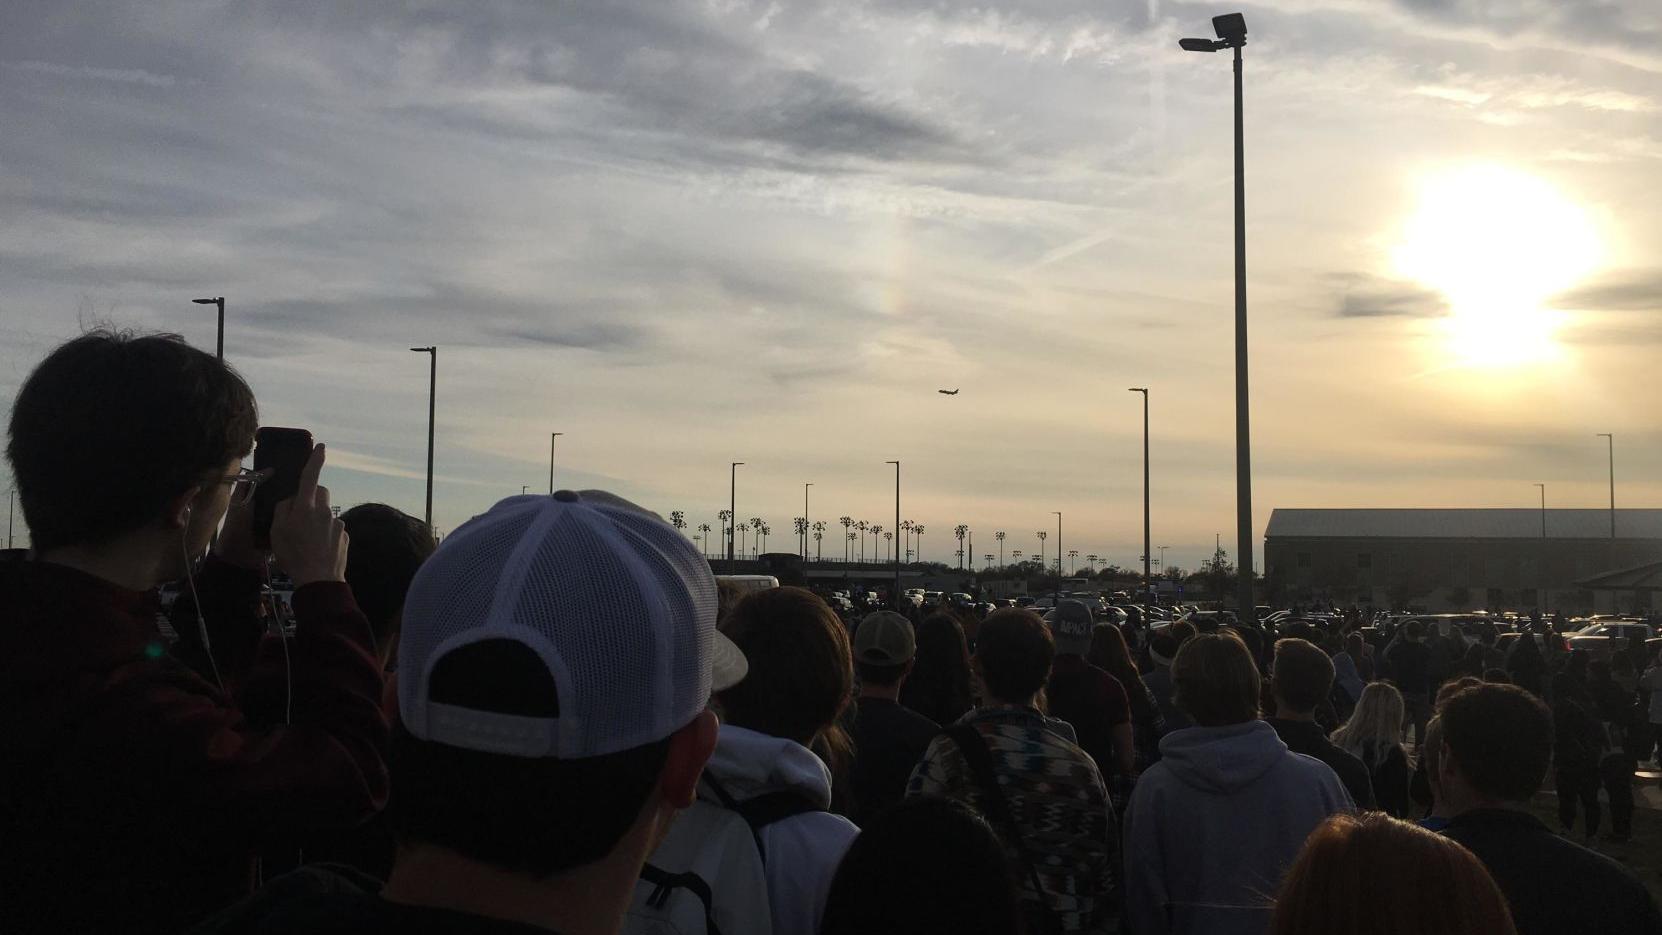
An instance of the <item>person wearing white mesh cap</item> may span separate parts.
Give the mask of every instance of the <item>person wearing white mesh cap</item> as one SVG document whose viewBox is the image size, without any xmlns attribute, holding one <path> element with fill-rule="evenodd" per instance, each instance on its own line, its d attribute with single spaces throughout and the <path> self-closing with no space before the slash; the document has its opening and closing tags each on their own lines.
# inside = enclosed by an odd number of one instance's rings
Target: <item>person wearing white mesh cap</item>
<svg viewBox="0 0 1662 935">
<path fill-rule="evenodd" d="M 716 587 L 708 565 L 689 541 L 652 514 L 607 493 L 559 491 L 552 496 L 511 497 L 454 531 L 420 570 L 407 595 L 398 659 L 400 724 L 393 735 L 391 819 L 400 841 L 397 862 L 383 890 L 371 894 L 318 870 L 300 870 L 204 931 L 257 933 L 440 932 L 606 935 L 617 931 L 646 857 L 661 842 L 677 813 L 693 803 L 702 769 L 716 745 L 717 723 L 707 706 L 710 695 L 744 679 L 745 657 L 716 630 Z"/>
</svg>

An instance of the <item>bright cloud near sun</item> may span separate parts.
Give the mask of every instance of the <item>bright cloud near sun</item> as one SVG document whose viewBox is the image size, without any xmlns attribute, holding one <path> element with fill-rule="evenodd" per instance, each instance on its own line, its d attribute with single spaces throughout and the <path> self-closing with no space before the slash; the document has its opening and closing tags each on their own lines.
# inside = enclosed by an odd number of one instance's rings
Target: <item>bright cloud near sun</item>
<svg viewBox="0 0 1662 935">
<path fill-rule="evenodd" d="M 1546 307 L 1549 298 L 1574 286 L 1599 268 L 1604 252 L 1600 237 L 1585 208 L 1542 179 L 1506 166 L 1483 164 L 1441 171 L 1423 179 L 1416 209 L 1404 225 L 1402 241 L 1393 256 L 1396 271 L 1446 295 L 1451 313 L 1443 323 L 1451 351 L 1460 359 L 1472 365 L 1505 366 L 1550 361 L 1561 352 L 1555 338 L 1565 314 Z"/>
</svg>

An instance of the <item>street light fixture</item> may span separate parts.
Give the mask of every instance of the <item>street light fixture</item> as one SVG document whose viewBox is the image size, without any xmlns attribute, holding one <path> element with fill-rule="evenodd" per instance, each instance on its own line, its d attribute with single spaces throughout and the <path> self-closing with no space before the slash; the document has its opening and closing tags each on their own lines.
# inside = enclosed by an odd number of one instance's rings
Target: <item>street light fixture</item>
<svg viewBox="0 0 1662 935">
<path fill-rule="evenodd" d="M 216 358 L 223 361 L 224 327 L 224 315 L 225 299 L 222 295 L 217 297 L 192 299 L 193 304 L 206 305 L 217 305 L 217 327 Z"/>
<path fill-rule="evenodd" d="M 436 346 L 409 348 L 413 352 L 430 354 L 430 380 L 428 442 L 425 512 L 425 521 L 428 527 L 432 529 L 432 507 L 434 480 L 434 449 L 436 402 L 436 368 L 437 350 Z"/>
<path fill-rule="evenodd" d="M 1183 50 L 1197 52 L 1216 52 L 1226 48 L 1233 49 L 1234 97 L 1234 194 L 1236 309 L 1235 324 L 1237 448 L 1238 602 L 1243 619 L 1249 619 L 1254 609 L 1250 446 L 1244 183 L 1244 149 L 1241 48 L 1246 44 L 1247 28 L 1242 13 L 1232 13 L 1212 18 L 1217 40 L 1186 38 L 1179 43 Z"/>
<path fill-rule="evenodd" d="M 804 499 L 803 522 L 801 532 L 801 538 L 802 556 L 805 564 L 808 560 L 808 531 L 811 525 L 811 520 L 809 514 L 809 489 L 814 483 L 804 483 Z"/>
<path fill-rule="evenodd" d="M 1149 422 L 1149 389 L 1141 387 L 1133 387 L 1128 391 L 1141 394 L 1143 399 L 1143 424 L 1144 535 L 1143 557 L 1144 561 L 1144 588 L 1145 592 L 1152 587 L 1151 567 L 1152 563 L 1151 547 L 1150 500 Z"/>
<path fill-rule="evenodd" d="M 901 564 L 899 560 L 898 552 L 891 550 L 891 558 L 893 566 L 894 583 L 891 598 L 897 612 L 900 608 L 900 602 L 901 596 L 900 583 Z M 901 464 L 899 460 L 884 462 L 895 466 L 895 529 L 900 528 L 900 486 Z"/>
<path fill-rule="evenodd" d="M 736 509 L 736 466 L 743 466 L 744 462 L 733 462 L 730 466 L 730 510 L 731 516 L 727 540 L 727 558 L 730 563 L 734 561 L 734 540 L 736 536 L 736 528 L 738 524 L 738 515 Z"/>
<path fill-rule="evenodd" d="M 1609 460 L 1610 520 L 1610 534 L 1612 539 L 1616 538 L 1616 519 L 1614 473 L 1613 433 L 1598 433 L 1596 437 L 1603 437 L 1608 440 Z"/>
<path fill-rule="evenodd" d="M 1538 597 L 1537 602 L 1538 610 L 1544 615 L 1546 604 L 1546 578 L 1547 546 L 1547 520 L 1544 482 L 1534 484 L 1540 491 L 1541 544 L 1540 553 L 1540 566 L 1538 570 Z"/>
</svg>

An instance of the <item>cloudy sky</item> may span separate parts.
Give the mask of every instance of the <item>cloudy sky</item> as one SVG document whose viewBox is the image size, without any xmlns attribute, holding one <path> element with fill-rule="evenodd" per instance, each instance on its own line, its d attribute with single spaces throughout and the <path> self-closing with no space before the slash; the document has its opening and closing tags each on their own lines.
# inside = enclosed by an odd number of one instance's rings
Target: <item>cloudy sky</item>
<svg viewBox="0 0 1662 935">
<path fill-rule="evenodd" d="M 228 296 L 226 355 L 256 387 L 266 424 L 308 426 L 332 451 L 329 482 L 344 503 L 376 498 L 421 512 L 428 361 L 406 347 L 440 345 L 436 525 L 446 531 L 502 496 L 547 486 L 549 432 L 561 430 L 558 485 L 605 487 L 702 524 L 727 504 L 729 461 L 739 461 L 739 514 L 767 518 L 784 548 L 807 481 L 814 519 L 849 515 L 892 527 L 892 458 L 904 461 L 904 517 L 926 524 L 926 556 L 947 559 L 958 522 L 1029 553 L 1063 510 L 1065 547 L 1132 565 L 1141 549 L 1140 403 L 1127 386 L 1153 388 L 1154 542 L 1187 567 L 1234 534 L 1230 61 L 1176 49 L 1227 7 L 1156 0 L 958 2 L 275 2 L 9 0 L 0 11 L 0 404 L 50 346 L 97 322 L 174 331 L 211 350 L 214 314 L 191 297 Z M 1247 14 L 1247 150 L 1256 528 L 1279 506 L 1531 506 L 1545 481 L 1550 506 L 1602 506 L 1606 496 L 1604 432 L 1616 432 L 1618 501 L 1636 507 L 1662 502 L 1657 364 L 1662 353 L 1662 23 L 1651 0 L 1273 0 L 1236 6 Z"/>
</svg>

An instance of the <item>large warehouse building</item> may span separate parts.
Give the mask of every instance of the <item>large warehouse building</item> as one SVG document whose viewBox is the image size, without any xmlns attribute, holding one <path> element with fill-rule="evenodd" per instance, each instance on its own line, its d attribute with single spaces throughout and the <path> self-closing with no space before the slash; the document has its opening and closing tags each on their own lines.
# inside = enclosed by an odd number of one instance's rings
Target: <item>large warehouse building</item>
<svg viewBox="0 0 1662 935">
<path fill-rule="evenodd" d="M 1541 599 L 1546 610 L 1573 613 L 1649 610 L 1654 596 L 1648 591 L 1595 591 L 1578 583 L 1613 571 L 1662 560 L 1662 509 L 1626 509 L 1613 512 L 1595 509 L 1275 509 L 1267 527 L 1265 549 L 1266 584 L 1271 602 L 1319 601 L 1427 610 L 1530 609 Z"/>
</svg>

